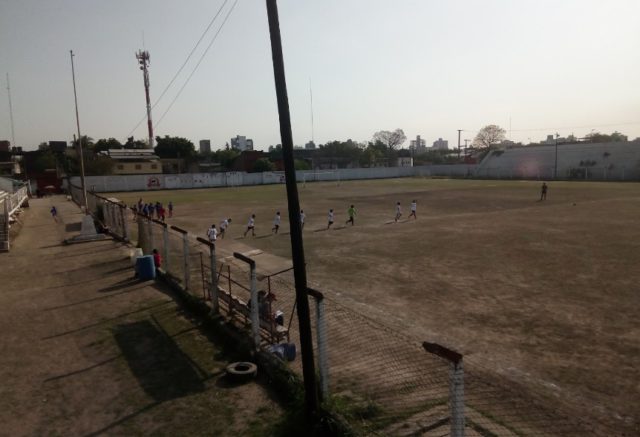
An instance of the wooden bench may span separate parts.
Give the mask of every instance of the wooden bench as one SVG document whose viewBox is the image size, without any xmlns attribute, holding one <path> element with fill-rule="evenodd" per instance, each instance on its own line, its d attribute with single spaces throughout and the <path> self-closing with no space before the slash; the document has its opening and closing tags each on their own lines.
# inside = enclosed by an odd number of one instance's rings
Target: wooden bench
<svg viewBox="0 0 640 437">
<path fill-rule="evenodd" d="M 245 325 L 251 325 L 251 310 L 248 304 L 236 296 L 231 295 L 229 292 L 219 287 L 219 299 L 226 303 L 228 310 L 229 316 L 233 319 L 237 313 L 243 316 L 243 321 Z M 288 343 L 289 339 L 289 333 L 287 328 L 277 323 L 272 319 L 267 319 L 261 316 L 259 319 L 260 328 L 262 332 L 267 334 L 267 339 L 272 343 L 278 343 L 285 339 Z"/>
</svg>

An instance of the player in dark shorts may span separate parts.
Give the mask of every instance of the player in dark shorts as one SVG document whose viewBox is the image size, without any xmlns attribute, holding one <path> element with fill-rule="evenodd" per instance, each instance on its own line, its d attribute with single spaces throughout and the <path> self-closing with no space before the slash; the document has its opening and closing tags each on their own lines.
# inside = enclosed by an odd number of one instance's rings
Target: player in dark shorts
<svg viewBox="0 0 640 437">
<path fill-rule="evenodd" d="M 348 214 L 348 219 L 345 223 L 345 225 L 349 223 L 353 226 L 356 213 L 356 211 L 354 205 L 351 205 L 347 212 Z"/>
<path fill-rule="evenodd" d="M 542 185 L 541 188 L 541 194 L 540 201 L 546 200 L 548 187 L 545 181 Z"/>
<path fill-rule="evenodd" d="M 334 214 L 333 209 L 330 209 L 328 215 L 328 224 L 327 229 L 328 229 L 333 225 L 334 221 Z"/>
<path fill-rule="evenodd" d="M 246 231 L 244 233 L 243 237 L 246 237 L 247 233 L 250 231 L 252 232 L 252 236 L 256 237 L 255 236 L 255 213 L 254 215 L 253 213 L 248 222 Z"/>
</svg>

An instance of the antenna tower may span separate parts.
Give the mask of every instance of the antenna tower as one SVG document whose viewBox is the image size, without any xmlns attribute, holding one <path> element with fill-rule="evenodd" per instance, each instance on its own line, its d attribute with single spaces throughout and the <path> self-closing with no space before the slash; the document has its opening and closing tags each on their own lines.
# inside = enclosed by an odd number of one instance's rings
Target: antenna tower
<svg viewBox="0 0 640 437">
<path fill-rule="evenodd" d="M 136 58 L 138 61 L 140 70 L 143 70 L 143 75 L 145 91 L 146 100 L 148 131 L 149 138 L 148 147 L 153 149 L 154 145 L 153 126 L 152 122 L 151 107 L 150 97 L 149 90 L 149 75 L 148 68 L 150 60 L 150 56 L 148 51 L 144 50 L 139 50 L 136 54 Z"/>
</svg>

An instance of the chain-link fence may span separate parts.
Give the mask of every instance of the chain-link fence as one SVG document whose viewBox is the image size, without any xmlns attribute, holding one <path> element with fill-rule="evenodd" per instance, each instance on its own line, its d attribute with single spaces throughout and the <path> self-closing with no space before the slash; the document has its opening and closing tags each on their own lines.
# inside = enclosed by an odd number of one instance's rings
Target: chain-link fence
<svg viewBox="0 0 640 437">
<path fill-rule="evenodd" d="M 595 425 L 575 414 L 569 415 L 571 408 L 529 386 L 497 377 L 495 370 L 445 347 L 408 336 L 398 323 L 381 311 L 361 310 L 362 306 L 336 293 L 322 293 L 308 289 L 314 353 L 322 396 L 325 402 L 346 417 L 358 434 L 404 436 L 430 435 L 515 436 L 572 436 L 625 434 L 599 424 Z M 300 340 L 294 281 L 291 269 L 264 275 L 249 253 L 225 257 L 216 255 L 214 245 L 181 229 L 139 214 L 127 216 L 126 206 L 88 192 L 89 208 L 102 209 L 102 220 L 133 240 L 147 254 L 156 248 L 163 257 L 163 271 L 194 297 L 209 302 L 213 311 L 247 332 L 257 348 L 270 351 L 287 361 L 292 370 L 302 374 L 301 359 L 293 359 L 292 345 L 299 351 Z"/>
</svg>

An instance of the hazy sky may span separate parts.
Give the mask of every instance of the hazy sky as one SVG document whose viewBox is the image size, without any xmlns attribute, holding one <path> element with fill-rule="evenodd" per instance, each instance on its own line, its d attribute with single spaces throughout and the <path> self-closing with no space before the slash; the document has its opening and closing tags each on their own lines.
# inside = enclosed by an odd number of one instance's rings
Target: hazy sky
<svg viewBox="0 0 640 437">
<path fill-rule="evenodd" d="M 640 0 L 485 0 L 481 1 L 397 0 L 282 0 L 278 2 L 295 144 L 302 144 L 311 139 L 310 82 L 312 86 L 316 144 L 335 139 L 369 140 L 376 130 L 402 128 L 410 139 L 419 133 L 430 144 L 440 136 L 457 145 L 457 129 L 464 129 L 462 138 L 472 138 L 481 126 L 496 123 L 509 130 L 514 141 L 539 140 L 552 133 L 584 135 L 594 129 L 606 132 L 619 130 L 634 138 L 640 136 Z M 155 102 L 225 0 L 162 1 L 158 0 L 0 0 L 0 139 L 11 139 L 5 73 L 10 75 L 16 143 L 30 150 L 43 141 L 72 138 L 75 128 L 69 49 L 74 49 L 82 133 L 97 139 L 114 136 L 122 142 L 145 113 L 143 80 L 134 55 L 143 44 L 150 53 L 151 97 Z M 181 135 L 195 142 L 206 137 L 216 149 L 238 133 L 253 138 L 258 149 L 280 142 L 265 1 L 239 0 L 222 31 L 171 110 L 156 128 L 155 135 Z M 213 37 L 235 0 L 230 0 L 185 69 L 152 113 L 157 123 Z M 146 122 L 135 131 L 136 138 L 146 137 Z"/>
</svg>

